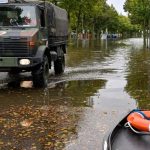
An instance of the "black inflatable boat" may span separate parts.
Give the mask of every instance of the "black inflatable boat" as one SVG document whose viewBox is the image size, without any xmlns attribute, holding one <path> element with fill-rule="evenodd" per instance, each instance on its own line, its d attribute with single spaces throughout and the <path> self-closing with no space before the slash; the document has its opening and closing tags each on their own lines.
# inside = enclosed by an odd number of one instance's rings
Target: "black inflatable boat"
<svg viewBox="0 0 150 150">
<path fill-rule="evenodd" d="M 126 124 L 127 122 L 127 118 L 131 113 L 131 112 L 125 116 L 108 134 L 108 135 L 105 136 L 103 144 L 103 150 L 150 150 L 150 132 L 141 132 L 136 130 L 135 131 L 133 127 L 132 129 L 128 126 L 127 128 Z"/>
</svg>

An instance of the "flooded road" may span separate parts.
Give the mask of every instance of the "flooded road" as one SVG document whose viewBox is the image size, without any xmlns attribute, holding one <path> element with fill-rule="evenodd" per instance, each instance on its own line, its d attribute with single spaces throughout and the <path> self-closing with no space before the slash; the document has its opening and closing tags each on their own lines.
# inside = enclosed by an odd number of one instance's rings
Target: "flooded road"
<svg viewBox="0 0 150 150">
<path fill-rule="evenodd" d="M 136 107 L 143 108 L 150 108 L 150 70 L 150 51 L 143 49 L 142 43 L 142 39 L 125 39 L 127 40 L 113 41 L 93 41 L 95 42 L 84 41 L 77 43 L 72 42 L 68 48 L 68 52 L 66 58 L 66 68 L 65 73 L 61 76 L 55 76 L 52 70 L 50 74 L 48 88 L 44 89 L 37 89 L 32 87 L 29 74 L 24 74 L 19 76 L 19 81 L 28 80 L 29 87 L 24 88 L 20 87 L 20 83 L 16 84 L 8 84 L 8 78 L 6 73 L 0 73 L 1 80 L 0 91 L 0 149 L 9 150 L 9 149 L 18 150 L 90 150 L 101 150 L 103 138 L 112 126 L 122 118 L 124 114 Z"/>
</svg>

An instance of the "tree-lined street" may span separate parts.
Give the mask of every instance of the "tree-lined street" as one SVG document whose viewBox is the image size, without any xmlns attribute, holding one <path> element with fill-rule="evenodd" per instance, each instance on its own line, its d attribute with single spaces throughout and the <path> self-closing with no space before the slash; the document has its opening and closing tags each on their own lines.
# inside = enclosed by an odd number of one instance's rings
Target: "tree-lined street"
<svg viewBox="0 0 150 150">
<path fill-rule="evenodd" d="M 124 6 L 127 16 L 118 13 L 116 9 L 113 5 L 108 5 L 107 0 L 48 0 L 61 8 L 51 5 L 46 5 L 47 3 L 32 4 L 33 6 L 22 7 L 22 2 L 16 9 L 16 6 L 12 7 L 15 3 L 10 6 L 6 4 L 1 4 L 6 6 L 2 9 L 0 5 L 0 27 L 0 57 L 0 69 L 8 69 L 13 64 L 12 70 L 7 72 L 0 72 L 0 149 L 3 150 L 103 150 L 103 142 L 104 138 L 111 128 L 115 125 L 130 111 L 136 108 L 145 109 L 150 109 L 150 70 L 150 53 L 149 49 L 150 43 L 150 4 L 149 0 L 126 0 Z M 28 22 L 26 21 L 26 16 L 19 16 L 20 22 L 17 22 L 17 18 L 9 21 L 10 26 L 3 25 L 7 15 L 11 17 L 15 16 L 19 13 L 28 14 L 26 10 L 30 10 L 34 15 L 32 17 L 39 15 L 36 26 L 27 23 L 32 23 L 32 18 L 27 18 Z M 27 65 L 39 63 L 38 61 L 42 63 L 35 66 L 31 72 L 24 72 L 27 66 L 27 71 L 32 67 Z M 49 19 L 44 22 L 44 13 L 48 11 L 52 12 Z M 68 39 L 66 34 L 67 22 L 69 19 L 69 24 L 68 28 L 69 32 Z M 48 85 L 40 87 L 34 85 L 35 82 L 41 85 Z M 21 65 L 23 65 L 23 72 L 20 72 Z M 49 20 L 48 31 L 46 25 Z M 36 14 L 33 10 L 39 10 Z M 48 8 L 45 12 L 44 8 Z M 102 38 L 104 34 L 106 38 Z M 13 45 L 11 50 L 9 48 Z"/>
</svg>

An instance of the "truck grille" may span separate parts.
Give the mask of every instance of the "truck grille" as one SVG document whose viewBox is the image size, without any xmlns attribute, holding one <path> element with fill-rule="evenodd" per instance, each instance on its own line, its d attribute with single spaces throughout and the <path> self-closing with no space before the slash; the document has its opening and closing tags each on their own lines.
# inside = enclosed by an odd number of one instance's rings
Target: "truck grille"
<svg viewBox="0 0 150 150">
<path fill-rule="evenodd" d="M 3 38 L 5 39 L 0 40 L 0 56 L 22 56 L 26 55 L 25 56 L 29 54 L 29 46 L 27 38 L 15 39 L 7 38 Z"/>
</svg>

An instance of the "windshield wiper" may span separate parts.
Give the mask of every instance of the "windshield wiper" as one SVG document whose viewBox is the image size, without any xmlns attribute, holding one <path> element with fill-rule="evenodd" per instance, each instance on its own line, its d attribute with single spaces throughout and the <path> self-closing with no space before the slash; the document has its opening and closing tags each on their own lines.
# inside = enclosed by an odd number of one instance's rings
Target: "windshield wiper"
<svg viewBox="0 0 150 150">
<path fill-rule="evenodd" d="M 25 30 L 25 27 L 21 26 L 9 26 L 9 28 L 14 28 L 19 30 L 22 29 L 20 30 Z"/>
</svg>

